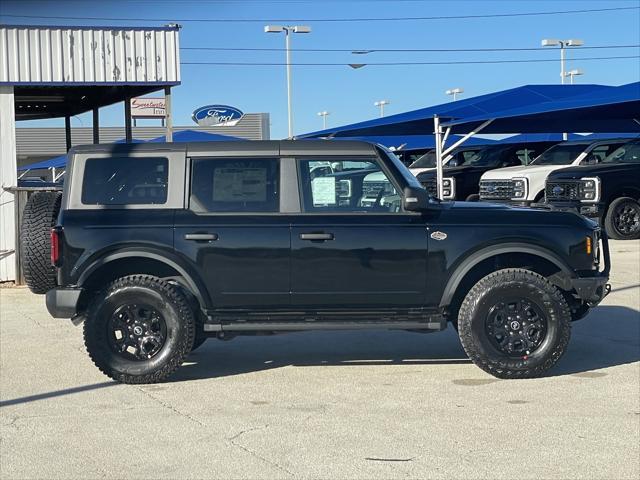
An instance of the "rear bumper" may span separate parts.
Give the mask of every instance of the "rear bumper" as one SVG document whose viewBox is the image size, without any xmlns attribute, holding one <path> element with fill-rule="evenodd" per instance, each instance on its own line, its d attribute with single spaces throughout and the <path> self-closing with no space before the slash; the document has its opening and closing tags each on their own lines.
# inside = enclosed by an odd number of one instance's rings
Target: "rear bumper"
<svg viewBox="0 0 640 480">
<path fill-rule="evenodd" d="M 46 307 L 52 317 L 57 318 L 71 318 L 77 315 L 79 299 L 82 292 L 82 288 L 63 288 L 59 287 L 48 291 L 46 294 Z"/>
</svg>

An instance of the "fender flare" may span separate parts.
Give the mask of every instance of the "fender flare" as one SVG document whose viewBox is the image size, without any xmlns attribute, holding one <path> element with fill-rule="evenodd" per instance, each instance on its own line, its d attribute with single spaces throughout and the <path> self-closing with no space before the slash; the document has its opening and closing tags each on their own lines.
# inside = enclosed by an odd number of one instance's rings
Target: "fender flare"
<svg viewBox="0 0 640 480">
<path fill-rule="evenodd" d="M 440 303 L 440 307 L 445 307 L 450 304 L 456 292 L 459 285 L 469 271 L 481 262 L 489 258 L 506 253 L 521 253 L 534 255 L 549 261 L 558 267 L 562 273 L 570 278 L 575 278 L 575 274 L 566 262 L 559 256 L 546 248 L 532 244 L 526 243 L 506 243 L 486 247 L 474 252 L 464 259 L 456 268 L 450 276 L 445 287 Z"/>
<path fill-rule="evenodd" d="M 110 253 L 101 257 L 90 264 L 83 272 L 78 280 L 78 286 L 82 287 L 89 277 L 99 269 L 112 262 L 118 260 L 125 258 L 145 258 L 160 262 L 170 267 L 178 272 L 184 279 L 191 292 L 196 298 L 202 309 L 208 309 L 211 305 L 211 300 L 206 287 L 200 279 L 194 272 L 190 272 L 188 267 L 184 266 L 177 256 L 165 252 L 161 252 L 139 249 L 127 249 Z"/>
</svg>

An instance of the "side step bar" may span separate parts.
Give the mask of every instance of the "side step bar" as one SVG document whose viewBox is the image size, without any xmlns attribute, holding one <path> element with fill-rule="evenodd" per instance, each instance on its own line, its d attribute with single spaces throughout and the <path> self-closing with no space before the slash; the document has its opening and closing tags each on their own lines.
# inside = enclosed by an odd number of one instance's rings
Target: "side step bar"
<svg viewBox="0 0 640 480">
<path fill-rule="evenodd" d="M 204 323 L 204 330 L 209 332 L 232 331 L 299 331 L 322 330 L 352 330 L 375 329 L 420 330 L 427 330 L 438 331 L 446 329 L 446 321 L 443 316 L 435 316 L 426 321 L 400 321 L 370 322 L 362 321 L 338 322 L 245 322 L 218 324 L 208 323 Z"/>
</svg>

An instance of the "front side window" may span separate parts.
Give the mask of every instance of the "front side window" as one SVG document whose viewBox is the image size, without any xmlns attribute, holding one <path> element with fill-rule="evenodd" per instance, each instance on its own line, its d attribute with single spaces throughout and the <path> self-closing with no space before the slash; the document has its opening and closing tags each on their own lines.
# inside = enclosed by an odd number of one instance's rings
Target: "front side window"
<svg viewBox="0 0 640 480">
<path fill-rule="evenodd" d="M 105 158 L 88 158 L 85 163 L 82 187 L 82 203 L 86 205 L 116 205 L 165 204 L 167 200 L 168 166 L 168 159 L 160 157 L 109 157 Z"/>
<path fill-rule="evenodd" d="M 535 159 L 532 163 L 534 165 L 571 165 L 584 150 L 586 145 L 584 144 L 577 144 L 573 145 L 569 144 L 558 144 L 548 149 Z"/>
<path fill-rule="evenodd" d="M 397 189 L 381 169 L 375 160 L 341 160 L 331 161 L 303 160 L 299 162 L 303 206 L 306 212 L 330 212 L 341 213 L 358 212 L 365 213 L 369 212 L 386 213 L 400 211 L 401 197 Z"/>
<path fill-rule="evenodd" d="M 251 212 L 279 212 L 279 161 L 275 159 L 231 159 L 203 158 L 193 160 L 191 183 L 190 208 L 197 212 L 234 212 L 238 213 Z"/>
</svg>

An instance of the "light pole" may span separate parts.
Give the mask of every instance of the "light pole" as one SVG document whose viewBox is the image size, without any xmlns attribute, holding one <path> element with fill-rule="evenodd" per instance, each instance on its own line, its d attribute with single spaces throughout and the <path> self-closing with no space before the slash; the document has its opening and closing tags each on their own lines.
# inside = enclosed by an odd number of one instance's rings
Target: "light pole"
<svg viewBox="0 0 640 480">
<path fill-rule="evenodd" d="M 311 27 L 307 26 L 290 26 L 268 25 L 263 28 L 266 33 L 278 33 L 285 32 L 286 64 L 287 86 L 288 123 L 288 134 L 289 138 L 293 138 L 293 123 L 292 110 L 291 87 L 291 64 L 290 41 L 290 33 L 311 33 Z"/>
<path fill-rule="evenodd" d="M 326 118 L 329 114 L 330 116 L 330 112 L 326 111 L 320 111 L 322 112 L 318 112 L 317 115 L 322 117 L 323 125 L 323 129 L 327 129 Z"/>
<path fill-rule="evenodd" d="M 390 104 L 390 101 L 386 100 L 382 100 L 374 102 L 374 106 L 379 107 L 380 109 L 380 117 L 384 117 L 384 106 Z"/>
<path fill-rule="evenodd" d="M 454 89 L 449 89 L 445 91 L 446 95 L 452 95 L 453 97 L 453 101 L 456 101 L 458 93 L 459 94 L 460 94 L 464 93 L 464 89 L 460 88 L 452 88 Z"/>
<path fill-rule="evenodd" d="M 560 73 L 561 79 L 561 84 L 565 84 L 565 77 L 567 76 L 565 73 L 565 48 L 570 47 L 579 47 L 584 45 L 584 41 L 576 39 L 563 40 L 551 39 L 543 39 L 541 43 L 542 47 L 560 47 L 560 51 L 561 55 L 560 59 L 561 61 L 561 69 Z"/>
<path fill-rule="evenodd" d="M 570 77 L 570 84 L 573 85 L 574 83 L 574 77 L 584 75 L 584 71 L 583 71 L 579 69 L 574 69 L 567 72 L 565 72 L 565 77 Z"/>
</svg>

